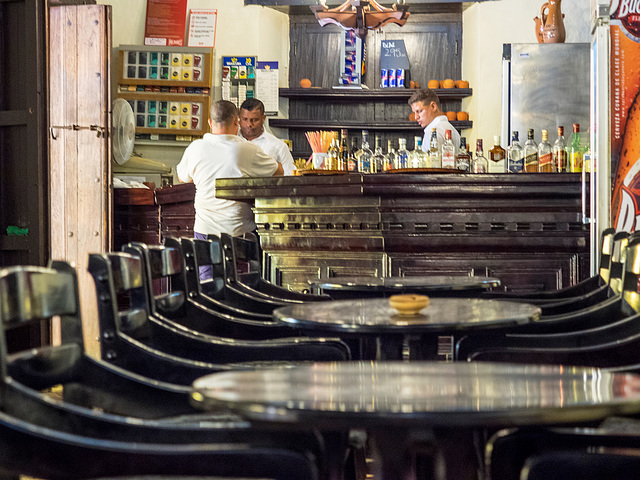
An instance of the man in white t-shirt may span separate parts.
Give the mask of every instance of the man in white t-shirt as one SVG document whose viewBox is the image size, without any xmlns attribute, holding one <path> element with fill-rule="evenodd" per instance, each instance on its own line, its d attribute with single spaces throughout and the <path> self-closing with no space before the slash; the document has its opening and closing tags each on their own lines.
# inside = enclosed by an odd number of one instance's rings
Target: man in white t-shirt
<svg viewBox="0 0 640 480">
<path fill-rule="evenodd" d="M 290 150 L 284 142 L 265 130 L 264 125 L 266 118 L 264 105 L 262 101 L 254 98 L 251 98 L 244 101 L 240 108 L 240 136 L 245 139 L 257 145 L 282 165 L 284 171 L 284 175 L 292 175 L 295 168 Z"/>
<path fill-rule="evenodd" d="M 206 239 L 208 234 L 228 233 L 235 236 L 254 231 L 256 227 L 250 203 L 216 198 L 215 184 L 216 178 L 225 178 L 271 176 L 283 174 L 282 166 L 257 146 L 238 137 L 239 120 L 237 107 L 231 102 L 220 100 L 211 105 L 210 120 L 212 134 L 205 134 L 202 139 L 195 140 L 187 147 L 177 168 L 177 174 L 180 181 L 187 183 L 193 182 L 196 188 L 195 201 L 196 217 L 194 227 L 194 238 Z M 200 276 L 202 280 L 211 277 L 211 269 L 201 269 Z"/>
<path fill-rule="evenodd" d="M 460 134 L 451 124 L 441 109 L 441 105 L 436 93 L 429 89 L 422 89 L 415 92 L 410 98 L 408 102 L 415 116 L 416 121 L 424 128 L 424 133 L 422 147 L 423 151 L 428 151 L 430 147 L 431 133 L 433 128 L 436 128 L 438 147 L 441 149 L 445 139 L 445 130 L 451 130 L 452 139 L 457 155 L 460 144 Z"/>
</svg>

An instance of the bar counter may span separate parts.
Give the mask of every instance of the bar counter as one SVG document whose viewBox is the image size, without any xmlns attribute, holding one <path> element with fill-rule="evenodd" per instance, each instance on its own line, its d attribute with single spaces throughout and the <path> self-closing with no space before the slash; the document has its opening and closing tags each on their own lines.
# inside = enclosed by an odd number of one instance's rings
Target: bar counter
<svg viewBox="0 0 640 480">
<path fill-rule="evenodd" d="M 580 174 L 458 174 L 392 173 L 365 175 L 357 174 L 311 175 L 287 177 L 221 179 L 216 181 L 217 195 L 222 198 L 253 202 L 255 214 L 264 254 L 264 274 L 271 282 L 300 291 L 310 288 L 307 281 L 312 278 L 340 276 L 370 275 L 383 277 L 413 275 L 477 275 L 497 277 L 502 280 L 502 287 L 510 290 L 555 289 L 574 284 L 589 275 L 589 229 L 581 221 L 582 199 Z"/>
</svg>

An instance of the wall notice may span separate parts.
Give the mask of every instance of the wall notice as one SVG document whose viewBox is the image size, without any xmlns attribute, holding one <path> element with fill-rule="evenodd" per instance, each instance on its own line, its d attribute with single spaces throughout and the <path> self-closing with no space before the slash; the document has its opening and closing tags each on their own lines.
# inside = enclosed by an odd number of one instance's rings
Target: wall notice
<svg viewBox="0 0 640 480">
<path fill-rule="evenodd" d="M 184 46 L 184 42 L 186 22 L 186 14 L 187 0 L 147 0 L 144 44 L 156 46 Z"/>
<path fill-rule="evenodd" d="M 204 9 L 194 10 L 190 10 L 188 40 L 188 46 L 193 47 L 215 47 L 215 41 L 217 21 L 217 9 Z"/>
</svg>

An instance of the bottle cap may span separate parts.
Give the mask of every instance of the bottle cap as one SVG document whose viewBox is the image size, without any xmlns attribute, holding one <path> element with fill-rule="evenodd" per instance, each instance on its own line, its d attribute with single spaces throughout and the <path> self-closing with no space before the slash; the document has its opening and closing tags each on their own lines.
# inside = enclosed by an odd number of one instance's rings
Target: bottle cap
<svg viewBox="0 0 640 480">
<path fill-rule="evenodd" d="M 558 136 L 563 136 L 564 134 L 564 127 L 562 126 L 558 126 Z"/>
<path fill-rule="evenodd" d="M 482 149 L 483 147 L 483 140 L 481 139 L 477 139 L 476 146 L 477 144 L 477 149 Z"/>
<path fill-rule="evenodd" d="M 447 129 L 445 132 L 445 139 L 449 140 L 450 139 L 452 138 L 452 134 L 451 130 Z"/>
<path fill-rule="evenodd" d="M 573 124 L 573 129 L 574 133 L 576 133 L 580 132 L 580 124 L 576 123 Z"/>
<path fill-rule="evenodd" d="M 517 131 L 513 131 L 512 134 L 512 140 L 519 141 L 519 132 Z"/>
<path fill-rule="evenodd" d="M 501 137 L 499 135 L 495 135 L 494 138 L 494 145 L 499 145 L 501 142 Z"/>
</svg>

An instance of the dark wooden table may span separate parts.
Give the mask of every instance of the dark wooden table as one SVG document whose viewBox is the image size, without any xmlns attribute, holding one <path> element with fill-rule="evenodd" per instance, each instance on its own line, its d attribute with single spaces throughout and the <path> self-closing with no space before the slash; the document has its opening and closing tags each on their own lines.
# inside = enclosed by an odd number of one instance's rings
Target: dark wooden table
<svg viewBox="0 0 640 480">
<path fill-rule="evenodd" d="M 541 310 L 534 305 L 507 301 L 463 298 L 430 298 L 430 304 L 417 315 L 401 315 L 389 305 L 389 299 L 357 299 L 295 305 L 279 308 L 274 311 L 274 317 L 277 321 L 302 330 L 309 335 L 316 336 L 337 335 L 341 337 L 348 336 L 376 341 L 377 359 L 394 360 L 405 358 L 433 358 L 434 353 L 447 356 L 452 353 L 453 337 L 474 330 L 523 324 L 538 320 Z M 435 340 L 442 342 L 436 349 Z"/>
<path fill-rule="evenodd" d="M 385 480 L 415 480 L 414 446 L 428 444 L 438 452 L 450 438 L 447 433 L 476 428 L 569 424 L 586 424 L 610 415 L 640 413 L 640 376 L 632 374 L 616 374 L 595 369 L 565 366 L 474 363 L 405 362 L 345 362 L 318 364 L 289 368 L 231 372 L 209 375 L 193 383 L 192 401 L 203 409 L 230 408 L 252 421 L 282 424 L 286 427 L 315 428 L 328 431 L 366 429 L 372 442 L 378 478 Z M 451 471 L 460 470 L 464 447 L 444 451 L 444 466 Z"/>
<path fill-rule="evenodd" d="M 387 297 L 394 294 L 405 293 L 411 293 L 442 296 L 473 296 L 489 288 L 500 286 L 500 280 L 496 278 L 477 276 L 452 276 L 435 275 L 431 276 L 421 276 L 389 277 L 385 278 L 366 276 L 340 277 L 324 278 L 309 280 L 310 285 L 335 299 Z"/>
</svg>

